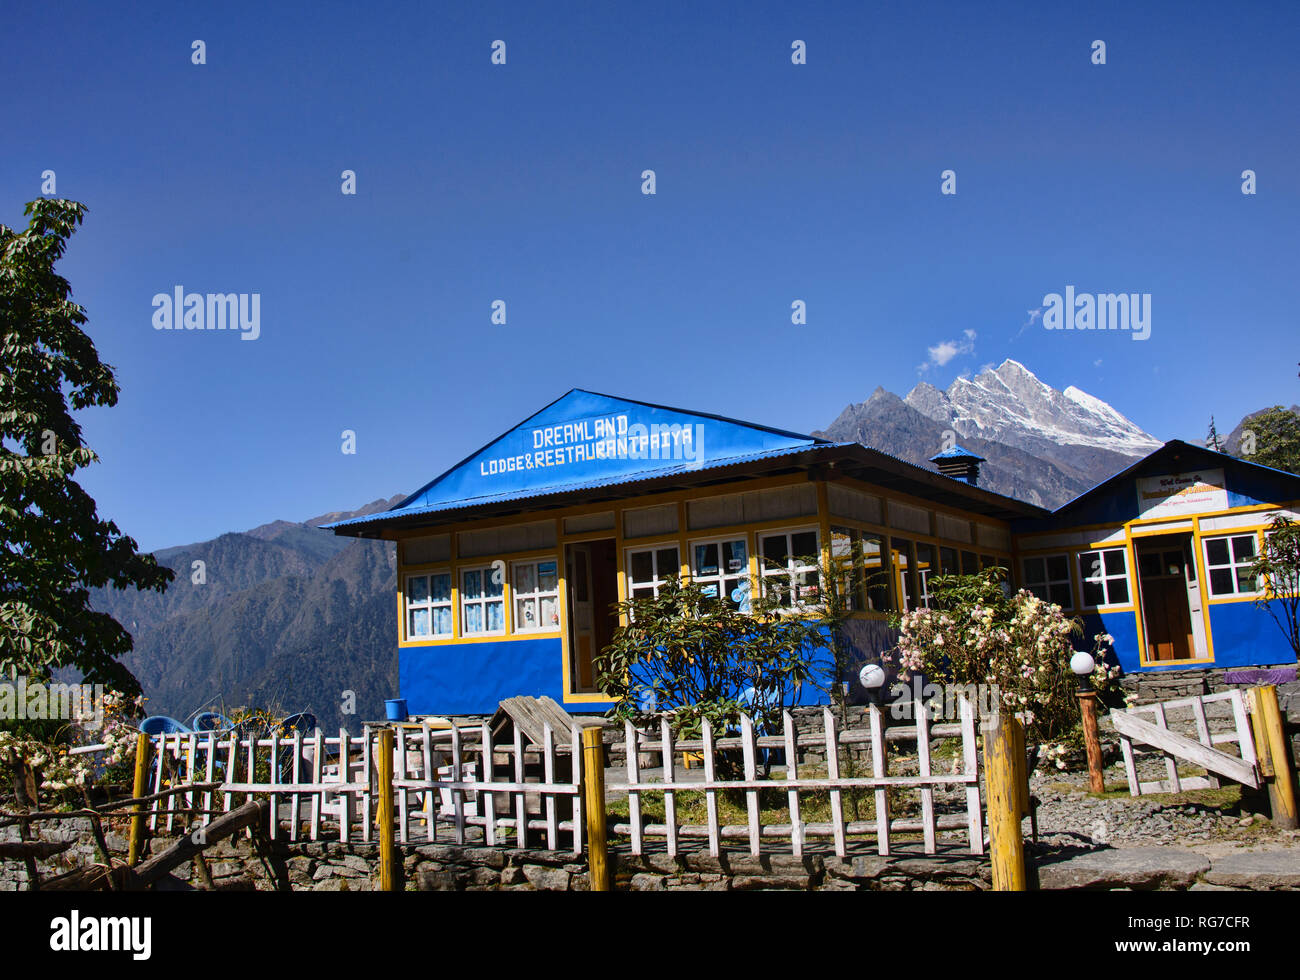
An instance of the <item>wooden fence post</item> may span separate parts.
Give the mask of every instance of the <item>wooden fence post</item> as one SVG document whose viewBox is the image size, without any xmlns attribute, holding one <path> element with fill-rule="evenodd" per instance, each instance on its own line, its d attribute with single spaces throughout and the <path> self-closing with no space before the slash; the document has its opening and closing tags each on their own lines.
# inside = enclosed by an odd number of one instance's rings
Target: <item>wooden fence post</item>
<svg viewBox="0 0 1300 980">
<path fill-rule="evenodd" d="M 132 796 L 137 800 L 146 795 L 148 776 L 151 739 L 146 733 L 140 732 L 137 737 L 133 789 Z M 135 803 L 132 819 L 129 845 L 128 866 L 135 866 L 142 852 L 145 820 L 145 809 L 143 803 Z"/>
<path fill-rule="evenodd" d="M 378 811 L 380 854 L 380 889 L 384 891 L 396 891 L 394 815 L 393 797 L 394 761 L 394 733 L 390 728 L 383 728 L 378 734 Z"/>
<path fill-rule="evenodd" d="M 1255 745 L 1268 791 L 1273 824 L 1280 829 L 1296 829 L 1298 825 L 1296 796 L 1291 761 L 1275 685 L 1266 685 L 1249 689 Z"/>
<path fill-rule="evenodd" d="M 596 725 L 582 729 L 583 761 L 582 774 L 587 825 L 589 881 L 590 891 L 610 891 L 610 879 L 607 846 L 603 748 L 602 729 Z"/>
<path fill-rule="evenodd" d="M 1004 709 L 988 720 L 984 732 L 985 772 L 993 888 L 999 891 L 1027 891 L 1027 875 L 1021 824 L 1024 804 L 1021 774 L 1026 766 L 1021 725 L 1010 712 Z"/>
</svg>

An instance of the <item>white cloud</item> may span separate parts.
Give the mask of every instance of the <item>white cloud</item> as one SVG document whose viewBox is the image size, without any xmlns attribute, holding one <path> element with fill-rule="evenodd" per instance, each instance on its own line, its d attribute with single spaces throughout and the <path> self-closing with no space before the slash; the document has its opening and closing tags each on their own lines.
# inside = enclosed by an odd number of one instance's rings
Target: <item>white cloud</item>
<svg viewBox="0 0 1300 980">
<path fill-rule="evenodd" d="M 1013 339 L 1017 339 L 1023 334 L 1025 330 L 1034 325 L 1046 310 L 1046 306 L 1038 309 L 1026 311 L 1028 318 L 1023 324 Z"/>
<path fill-rule="evenodd" d="M 966 328 L 963 332 L 964 340 L 944 340 L 927 348 L 928 358 L 927 362 L 918 366 L 918 371 L 923 373 L 933 367 L 944 367 L 958 355 L 968 355 L 974 353 L 974 342 L 977 335 L 975 330 Z"/>
</svg>

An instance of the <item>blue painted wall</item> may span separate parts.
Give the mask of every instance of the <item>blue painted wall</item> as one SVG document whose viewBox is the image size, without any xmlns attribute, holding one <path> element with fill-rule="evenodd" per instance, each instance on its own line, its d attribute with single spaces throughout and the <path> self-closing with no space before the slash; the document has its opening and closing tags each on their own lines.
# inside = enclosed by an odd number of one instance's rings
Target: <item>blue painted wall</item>
<svg viewBox="0 0 1300 980">
<path fill-rule="evenodd" d="M 1228 667 L 1266 665 L 1288 663 L 1294 660 L 1295 654 L 1279 628 L 1267 611 L 1259 608 L 1252 602 L 1231 602 L 1210 605 L 1209 610 L 1213 638 L 1215 666 Z"/>
<path fill-rule="evenodd" d="M 410 714 L 483 714 L 493 712 L 502 699 L 517 696 L 550 696 L 572 713 L 604 713 L 609 705 L 602 702 L 563 702 L 562 643 L 558 636 L 533 639 L 400 648 L 399 653 L 399 696 L 407 700 Z M 869 657 L 876 657 L 893 647 L 896 635 L 885 623 L 855 619 L 848 624 L 849 639 L 855 651 L 850 666 L 838 680 L 850 683 L 850 700 L 857 704 L 866 699 L 857 677 L 861 664 Z M 799 705 L 820 705 L 829 703 L 828 695 L 810 684 L 802 690 Z M 829 650 L 824 649 L 816 655 L 829 666 L 831 660 Z M 818 679 L 822 687 L 830 687 L 831 679 L 828 673 Z"/>
<path fill-rule="evenodd" d="M 1288 663 L 1296 657 L 1279 628 L 1266 611 L 1255 606 L 1253 602 L 1229 602 L 1210 605 L 1209 609 L 1214 658 L 1209 667 L 1242 667 Z M 1141 665 L 1135 614 L 1130 612 L 1084 614 L 1085 636 L 1075 641 L 1075 647 L 1091 650 L 1093 634 L 1105 631 L 1114 637 L 1114 650 L 1125 673 L 1190 669 L 1188 664 L 1163 666 Z"/>
<path fill-rule="evenodd" d="M 479 714 L 493 712 L 501 700 L 516 696 L 548 696 L 562 703 L 562 645 L 558 636 L 491 643 L 471 643 L 402 648 L 399 653 L 399 686 L 411 714 Z M 563 705 L 572 712 L 603 713 L 608 706 L 600 703 L 576 704 Z"/>
</svg>

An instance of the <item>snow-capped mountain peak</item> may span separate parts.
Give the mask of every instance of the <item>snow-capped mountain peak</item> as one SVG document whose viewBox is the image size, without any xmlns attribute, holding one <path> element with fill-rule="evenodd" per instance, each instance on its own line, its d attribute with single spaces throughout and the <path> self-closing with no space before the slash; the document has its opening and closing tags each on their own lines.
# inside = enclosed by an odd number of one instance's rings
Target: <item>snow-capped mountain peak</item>
<svg viewBox="0 0 1300 980">
<path fill-rule="evenodd" d="M 1043 455 L 1053 456 L 1051 447 L 1099 449 L 1134 457 L 1145 455 L 1162 444 L 1105 402 L 1071 385 L 1061 392 L 1042 381 L 1024 365 L 1009 358 L 995 369 L 985 371 L 972 378 L 959 378 L 944 392 L 926 383 L 919 384 L 903 400 L 924 415 L 953 429 L 960 437 L 990 439 Z"/>
</svg>

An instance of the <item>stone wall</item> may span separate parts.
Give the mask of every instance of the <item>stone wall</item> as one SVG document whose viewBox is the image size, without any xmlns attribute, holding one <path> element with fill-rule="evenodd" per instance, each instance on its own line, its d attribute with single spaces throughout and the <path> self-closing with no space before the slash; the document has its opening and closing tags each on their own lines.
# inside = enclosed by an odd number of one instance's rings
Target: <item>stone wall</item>
<svg viewBox="0 0 1300 980">
<path fill-rule="evenodd" d="M 1202 668 L 1128 674 L 1122 678 L 1123 690 L 1139 704 L 1218 693 L 1246 686 L 1225 684 L 1224 675 L 1227 670 L 1242 670 L 1248 668 Z M 1277 685 L 1278 699 L 1290 737 L 1293 760 L 1300 760 L 1300 681 Z M 1211 705 L 1206 712 L 1213 732 L 1228 727 L 1231 711 L 1224 705 Z M 1295 669 L 1296 663 L 1276 665 L 1285 669 Z"/>
<path fill-rule="evenodd" d="M 727 854 L 715 857 L 703 852 L 686 852 L 673 859 L 665 854 L 634 857 L 623 847 L 610 851 L 615 890 L 649 891 L 858 890 L 984 890 L 990 887 L 988 860 L 958 853 L 926 857 L 914 845 L 903 845 L 899 854 L 885 859 L 868 852 L 853 857 Z M 161 889 L 371 891 L 379 888 L 379 849 L 377 844 L 322 842 L 253 841 L 241 835 L 218 843 L 203 852 L 206 875 L 191 862 L 179 867 L 157 887 Z M 399 847 L 404 889 L 444 891 L 515 890 L 584 891 L 589 889 L 586 859 L 565 851 L 434 844 Z M 65 821 L 63 831 L 79 840 L 72 851 L 40 864 L 43 876 L 96 861 L 84 821 Z M 26 872 L 18 862 L 4 862 L 0 891 L 26 888 Z M 161 836 L 151 843 L 153 854 L 168 846 L 172 840 Z M 115 852 L 126 843 L 117 836 L 109 842 Z M 51 827 L 42 833 L 47 840 L 55 836 Z"/>
</svg>

